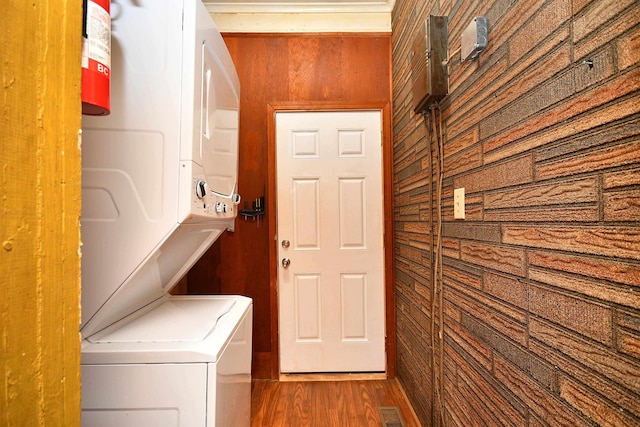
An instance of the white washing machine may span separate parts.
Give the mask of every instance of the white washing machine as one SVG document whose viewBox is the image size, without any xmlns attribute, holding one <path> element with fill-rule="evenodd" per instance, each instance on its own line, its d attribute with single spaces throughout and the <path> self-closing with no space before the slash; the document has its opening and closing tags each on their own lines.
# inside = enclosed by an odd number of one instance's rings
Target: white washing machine
<svg viewBox="0 0 640 427">
<path fill-rule="evenodd" d="M 82 421 L 85 426 L 249 426 L 250 413 L 252 301 L 240 296 L 172 296 L 168 293 L 218 237 L 234 223 L 240 198 L 237 192 L 239 90 L 238 76 L 223 40 L 200 0 L 112 0 L 111 91 L 111 115 L 102 117 L 83 116 L 82 155 L 82 357 Z"/>
<path fill-rule="evenodd" d="M 176 296 L 164 298 L 142 315 L 130 321 L 126 318 L 104 331 L 84 341 L 82 352 L 82 426 L 152 426 L 156 427 L 193 426 L 250 426 L 252 304 L 250 298 L 235 296 Z"/>
</svg>

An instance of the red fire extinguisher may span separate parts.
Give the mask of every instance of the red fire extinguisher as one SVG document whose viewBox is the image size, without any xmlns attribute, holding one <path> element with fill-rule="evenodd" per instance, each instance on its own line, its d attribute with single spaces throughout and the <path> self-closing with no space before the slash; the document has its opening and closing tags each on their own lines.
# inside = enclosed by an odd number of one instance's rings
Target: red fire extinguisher
<svg viewBox="0 0 640 427">
<path fill-rule="evenodd" d="M 110 111 L 111 26 L 110 9 L 110 0 L 83 0 L 84 15 L 83 24 L 82 65 L 82 113 L 88 115 L 108 115 Z"/>
</svg>

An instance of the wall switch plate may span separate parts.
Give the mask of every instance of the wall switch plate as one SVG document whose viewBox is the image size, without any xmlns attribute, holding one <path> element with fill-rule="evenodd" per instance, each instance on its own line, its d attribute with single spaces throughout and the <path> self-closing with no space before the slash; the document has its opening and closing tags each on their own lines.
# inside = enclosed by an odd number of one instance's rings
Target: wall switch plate
<svg viewBox="0 0 640 427">
<path fill-rule="evenodd" d="M 454 219 L 465 219 L 465 188 L 454 189 Z"/>
</svg>

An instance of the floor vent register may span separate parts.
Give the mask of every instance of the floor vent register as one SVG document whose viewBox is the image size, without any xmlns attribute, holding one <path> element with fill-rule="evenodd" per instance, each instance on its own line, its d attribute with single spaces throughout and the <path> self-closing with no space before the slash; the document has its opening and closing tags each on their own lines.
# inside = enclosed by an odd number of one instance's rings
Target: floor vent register
<svg viewBox="0 0 640 427">
<path fill-rule="evenodd" d="M 379 407 L 379 412 L 383 427 L 404 427 L 405 425 L 400 411 L 398 407 Z"/>
</svg>

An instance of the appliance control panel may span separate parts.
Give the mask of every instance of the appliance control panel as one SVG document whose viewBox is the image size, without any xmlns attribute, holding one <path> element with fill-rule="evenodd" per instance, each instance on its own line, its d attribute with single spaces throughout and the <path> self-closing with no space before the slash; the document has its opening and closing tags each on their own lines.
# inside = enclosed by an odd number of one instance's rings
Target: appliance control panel
<svg viewBox="0 0 640 427">
<path fill-rule="evenodd" d="M 240 200 L 240 196 L 236 194 L 227 195 L 218 193 L 212 190 L 207 183 L 204 177 L 194 176 L 192 184 L 193 186 L 191 206 L 192 204 L 192 214 L 200 216 L 205 216 L 211 219 L 233 219 L 236 215 L 236 207 Z"/>
</svg>

